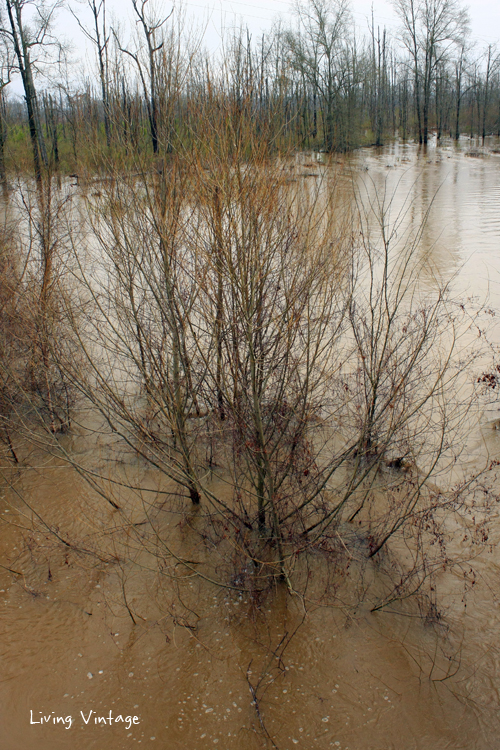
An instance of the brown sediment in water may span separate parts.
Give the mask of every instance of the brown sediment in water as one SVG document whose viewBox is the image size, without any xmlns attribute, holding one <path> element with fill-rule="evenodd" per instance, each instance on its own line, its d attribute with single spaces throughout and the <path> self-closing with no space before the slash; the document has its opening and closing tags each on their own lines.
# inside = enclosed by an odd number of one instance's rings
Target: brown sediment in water
<svg viewBox="0 0 500 750">
<path fill-rule="evenodd" d="M 360 539 L 359 566 L 355 555 L 346 577 L 338 578 L 335 563 L 311 553 L 297 574 L 302 583 L 313 570 L 312 585 L 297 587 L 302 596 L 289 596 L 277 586 L 258 595 L 237 591 L 241 581 L 233 578 L 233 589 L 221 588 L 178 569 L 166 553 L 162 571 L 158 569 L 159 539 L 194 562 L 206 553 L 186 519 L 184 499 L 171 500 L 165 505 L 157 491 L 170 492 L 138 458 L 126 453 L 115 466 L 104 440 L 97 448 L 95 436 L 68 436 L 68 449 L 91 457 L 97 468 L 109 463 L 109 478 L 142 487 L 141 493 L 116 485 L 112 494 L 127 511 L 127 520 L 96 496 L 71 468 L 34 452 L 28 460 L 36 469 L 9 470 L 1 505 L 0 629 L 2 648 L 0 718 L 3 750 L 54 750 L 58 748 L 117 750 L 137 745 L 177 749 L 278 747 L 329 748 L 491 748 L 498 735 L 499 622 L 496 583 L 499 561 L 494 547 L 474 563 L 474 579 L 467 566 L 440 576 L 438 597 L 421 612 L 415 603 L 370 613 L 369 585 L 383 588 L 383 565 L 365 563 Z M 414 185 L 415 195 L 410 220 L 419 223 L 439 186 L 423 235 L 423 252 L 430 252 L 433 262 L 427 282 L 431 286 L 437 269 L 452 276 L 461 295 L 473 281 L 474 295 L 491 290 L 491 307 L 497 309 L 494 249 L 499 247 L 500 223 L 496 207 L 500 186 L 497 170 L 487 161 L 467 161 L 451 147 L 440 149 L 443 160 L 422 167 L 414 148 L 395 144 L 378 155 L 362 151 L 352 159 L 355 167 L 367 163 L 374 190 L 397 188 L 395 202 L 406 195 L 405 186 Z M 469 460 L 478 464 L 500 454 L 497 432 L 474 427 L 469 437 Z M 494 421 L 497 394 L 487 396 L 479 415 L 486 426 Z M 94 717 L 107 717 L 138 716 L 140 722 L 126 730 L 126 722 L 95 724 Z M 70 729 L 59 723 L 29 724 L 31 716 L 73 717 Z M 50 527 L 34 523 L 24 497 Z M 58 543 L 49 530 L 56 529 L 67 545 Z M 396 169 L 384 170 L 389 156 Z M 220 565 L 231 567 L 221 552 Z"/>
</svg>

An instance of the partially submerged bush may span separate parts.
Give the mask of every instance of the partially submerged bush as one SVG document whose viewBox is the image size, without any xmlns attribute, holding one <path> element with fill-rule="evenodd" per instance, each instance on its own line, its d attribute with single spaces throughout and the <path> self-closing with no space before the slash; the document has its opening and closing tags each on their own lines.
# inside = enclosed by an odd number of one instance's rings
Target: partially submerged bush
<svg viewBox="0 0 500 750">
<path fill-rule="evenodd" d="M 176 484 L 192 502 L 186 532 L 206 549 L 195 571 L 231 586 L 263 590 L 278 577 L 294 588 L 293 577 L 309 554 L 322 555 L 343 569 L 353 544 L 366 560 L 378 556 L 391 540 L 397 546 L 424 517 L 429 530 L 442 514 L 466 513 L 465 488 L 450 504 L 447 492 L 429 492 L 426 486 L 446 464 L 457 462 L 461 442 L 450 439 L 469 402 L 449 398 L 468 358 L 455 365 L 457 317 L 445 286 L 424 295 L 417 282 L 423 261 L 418 252 L 419 235 L 396 245 L 381 215 L 381 234 L 370 242 L 364 224 L 336 201 L 334 178 L 305 185 L 290 182 L 263 145 L 254 144 L 251 160 L 242 158 L 233 131 L 212 133 L 209 128 L 199 161 L 176 153 L 152 174 L 116 175 L 98 195 L 86 201 L 92 240 L 88 247 L 90 266 L 80 259 L 81 296 L 93 301 L 81 340 L 91 379 L 69 364 L 66 375 L 102 414 L 113 431 L 151 467 Z M 157 527 L 158 558 L 185 559 Z M 410 558 L 400 579 L 415 581 L 418 567 Z M 427 536 L 421 533 L 416 547 L 425 548 Z M 158 517 L 150 510 L 148 519 L 154 527 Z"/>
<path fill-rule="evenodd" d="M 66 314 L 68 310 L 63 276 L 65 271 L 60 251 L 64 236 L 66 218 L 63 214 L 67 200 L 65 196 L 55 195 L 58 190 L 48 178 L 42 188 L 39 184 L 32 194 L 26 185 L 20 186 L 9 209 L 11 217 L 2 226 L 0 240 L 0 309 L 1 323 L 0 346 L 0 376 L 2 420 L 2 432 L 12 460 L 18 460 L 11 434 L 23 424 L 34 426 L 37 422 L 53 433 L 68 429 L 73 397 L 63 376 L 62 363 L 70 356 L 74 359 L 76 352 L 70 341 Z"/>
</svg>

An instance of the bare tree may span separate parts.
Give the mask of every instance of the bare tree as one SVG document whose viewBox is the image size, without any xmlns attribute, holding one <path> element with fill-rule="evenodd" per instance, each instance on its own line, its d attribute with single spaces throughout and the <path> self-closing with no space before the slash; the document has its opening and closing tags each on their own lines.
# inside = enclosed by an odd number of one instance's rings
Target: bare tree
<svg viewBox="0 0 500 750">
<path fill-rule="evenodd" d="M 1 56 L 0 89 L 0 180 L 2 184 L 4 195 L 7 193 L 7 180 L 5 162 L 5 146 L 7 135 L 6 108 L 5 91 L 10 82 L 13 69 L 13 49 L 8 37 L 3 36 L 1 41 L 2 45 Z M 2 22 L 3 12 L 0 16 L 0 25 Z"/>
<path fill-rule="evenodd" d="M 72 12 L 85 36 L 91 41 L 95 48 L 97 57 L 102 105 L 103 105 L 106 142 L 109 149 L 111 136 L 110 131 L 110 113 L 109 90 L 108 59 L 108 47 L 110 36 L 106 23 L 106 4 L 105 0 L 87 0 L 87 5 L 92 13 L 93 21 L 93 30 L 91 31 L 81 22 L 76 13 Z"/>
<path fill-rule="evenodd" d="M 52 33 L 52 22 L 57 11 L 61 6 L 60 0 L 47 5 L 43 0 L 4 0 L 9 22 L 1 27 L 2 34 L 9 40 L 13 47 L 18 69 L 21 75 L 26 103 L 36 179 L 40 181 L 42 168 L 47 166 L 48 161 L 44 137 L 41 125 L 39 107 L 34 79 L 37 69 L 47 61 L 49 55 L 55 52 L 56 58 L 60 56 L 61 46 Z M 34 15 L 28 23 L 25 18 L 25 10 L 32 10 Z"/>
<path fill-rule="evenodd" d="M 465 43 L 460 46 L 459 55 L 455 62 L 455 118 L 454 139 L 458 142 L 460 135 L 460 116 L 462 101 L 465 92 L 463 88 L 463 82 L 464 68 L 466 64 L 466 47 Z"/>
<path fill-rule="evenodd" d="M 346 41 L 349 17 L 348 4 L 342 0 L 331 5 L 319 0 L 310 0 L 310 2 L 297 4 L 295 10 L 298 20 L 298 32 L 289 31 L 286 35 L 286 40 L 289 51 L 291 65 L 307 80 L 319 98 L 322 106 L 325 149 L 330 152 L 335 148 L 336 142 L 335 133 L 341 106 L 340 96 L 347 72 L 343 52 Z"/>
<path fill-rule="evenodd" d="M 483 145 L 484 145 L 486 133 L 486 123 L 488 106 L 490 99 L 490 93 L 491 79 L 494 75 L 496 71 L 500 66 L 500 53 L 496 53 L 495 47 L 492 45 L 488 45 L 486 56 L 486 67 L 484 81 L 482 100 L 481 135 Z"/>
<path fill-rule="evenodd" d="M 381 146 L 384 127 L 384 121 L 386 114 L 387 82 L 387 37 L 386 28 L 380 35 L 380 28 L 377 29 L 377 35 L 375 35 L 375 27 L 373 13 L 372 14 L 372 23 L 370 31 L 371 35 L 371 71 L 370 71 L 372 94 L 372 129 L 375 135 L 375 146 Z"/>
<path fill-rule="evenodd" d="M 140 47 L 133 52 L 118 43 L 120 50 L 129 56 L 135 63 L 144 93 L 148 115 L 151 139 L 154 154 L 158 153 L 159 147 L 158 117 L 159 99 L 159 55 L 164 45 L 162 29 L 173 13 L 173 9 L 167 16 L 159 16 L 148 4 L 151 0 L 132 0 L 132 4 L 144 37 L 146 47 L 145 52 L 145 61 L 142 57 L 142 52 Z"/>
<path fill-rule="evenodd" d="M 415 104 L 418 122 L 419 142 L 426 144 L 428 140 L 429 118 L 431 95 L 437 69 L 441 62 L 446 59 L 453 47 L 462 45 L 468 30 L 468 16 L 466 11 L 457 0 L 394 0 L 393 5 L 403 24 L 403 40 L 412 61 L 415 95 Z"/>
</svg>

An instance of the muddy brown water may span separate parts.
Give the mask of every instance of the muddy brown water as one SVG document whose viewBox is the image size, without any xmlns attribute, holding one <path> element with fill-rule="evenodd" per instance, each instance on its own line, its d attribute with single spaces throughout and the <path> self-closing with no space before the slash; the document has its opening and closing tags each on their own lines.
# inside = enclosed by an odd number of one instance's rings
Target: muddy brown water
<svg viewBox="0 0 500 750">
<path fill-rule="evenodd" d="M 134 492 L 114 484 L 114 491 L 136 526 L 123 529 L 120 519 L 67 464 L 35 447 L 25 447 L 27 469 L 4 471 L 0 499 L 0 647 L 0 750 L 117 750 L 140 747 L 181 750 L 281 748 L 373 750 L 489 749 L 500 746 L 500 557 L 496 546 L 499 529 L 492 528 L 491 548 L 475 561 L 476 577 L 466 588 L 467 565 L 442 577 L 436 616 L 411 606 L 371 613 L 362 577 L 353 577 L 354 595 L 348 585 L 332 586 L 326 571 L 303 597 L 290 597 L 277 590 L 258 602 L 180 571 L 165 549 L 162 571 L 158 576 L 158 542 L 142 522 L 154 506 L 155 532 L 192 555 L 202 554 L 184 523 L 182 505 L 163 513 L 155 477 L 131 455 L 122 454 L 118 464 L 104 437 L 76 429 L 64 448 L 93 462 L 100 471 L 108 465 L 110 478 L 142 488 Z M 419 225 L 428 212 L 421 243 L 434 262 L 428 281 L 431 286 L 436 273 L 451 280 L 457 296 L 487 300 L 493 311 L 500 311 L 500 155 L 492 152 L 499 143 L 487 142 L 485 150 L 465 140 L 457 146 L 449 141 L 423 149 L 399 143 L 381 149 L 360 151 L 342 164 L 347 192 L 353 176 L 365 196 L 391 195 L 390 219 L 405 211 L 405 221 Z M 470 464 L 500 455 L 500 433 L 495 428 L 500 404 L 492 394 L 481 401 L 469 439 Z M 78 554 L 55 542 L 36 514 L 64 539 L 80 546 Z M 330 167 L 315 155 L 306 179 Z M 126 544 L 128 563 L 115 563 Z M 375 568 L 364 575 L 378 576 Z"/>
</svg>

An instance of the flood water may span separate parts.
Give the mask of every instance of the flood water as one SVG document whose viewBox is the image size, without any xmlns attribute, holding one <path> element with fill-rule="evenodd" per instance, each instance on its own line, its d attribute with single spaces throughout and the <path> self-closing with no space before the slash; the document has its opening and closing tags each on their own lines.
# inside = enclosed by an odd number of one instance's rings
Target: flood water
<svg viewBox="0 0 500 750">
<path fill-rule="evenodd" d="M 0 750 L 120 750 L 139 746 L 165 750 L 335 748 L 342 750 L 489 750 L 497 746 L 500 733 L 500 555 L 497 549 L 500 525 L 491 527 L 490 546 L 473 565 L 466 561 L 440 578 L 435 607 L 421 612 L 415 604 L 372 612 L 368 583 L 379 575 L 375 564 L 358 575 L 354 559 L 351 580 L 333 581 L 327 569 L 294 597 L 278 589 L 257 600 L 230 588 L 224 589 L 181 569 L 170 552 L 182 548 L 185 559 L 201 555 L 182 501 L 164 511 L 159 493 L 171 490 L 132 454 L 123 451 L 118 460 L 106 430 L 91 412 L 79 415 L 71 435 L 62 437 L 64 449 L 109 477 L 113 493 L 127 511 L 127 523 L 66 463 L 37 444 L 21 446 L 22 466 L 3 469 L 0 502 Z M 315 154 L 297 162 L 297 179 L 314 180 L 333 167 L 340 170 L 339 189 L 350 191 L 354 182 L 364 204 L 386 197 L 388 222 L 420 227 L 425 217 L 420 247 L 431 259 L 427 283 L 450 282 L 458 304 L 468 298 L 474 310 L 483 305 L 500 315 L 500 157 L 498 141 L 488 140 L 485 148 L 466 140 L 421 148 L 400 142 L 377 150 L 362 150 L 334 166 Z M 499 407 L 495 391 L 478 401 L 465 460 L 472 465 L 500 456 Z M 493 313 L 488 316 L 492 355 L 500 340 Z M 319 558 L 308 561 L 312 572 L 323 564 Z M 52 530 L 68 543 L 56 544 Z M 169 540 L 163 553 L 157 539 Z M 298 571 L 305 581 L 309 571 Z"/>
</svg>

